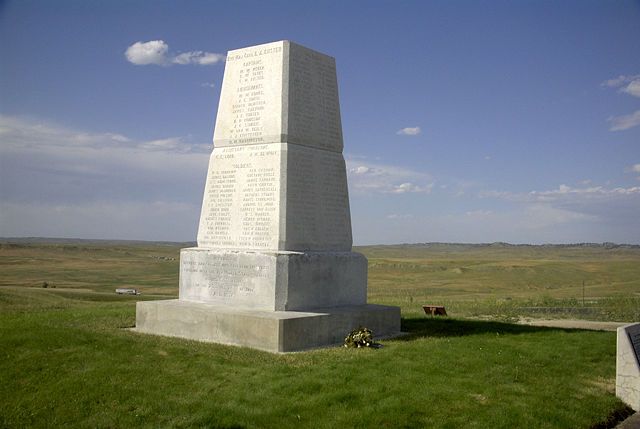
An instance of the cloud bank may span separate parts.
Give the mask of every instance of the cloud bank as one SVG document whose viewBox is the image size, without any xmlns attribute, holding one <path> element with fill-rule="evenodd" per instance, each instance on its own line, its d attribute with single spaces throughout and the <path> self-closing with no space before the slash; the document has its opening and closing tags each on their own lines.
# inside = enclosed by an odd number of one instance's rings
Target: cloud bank
<svg viewBox="0 0 640 429">
<path fill-rule="evenodd" d="M 574 188 L 563 184 L 556 189 L 540 191 L 536 190 L 525 193 L 519 193 L 495 191 L 486 191 L 478 193 L 480 198 L 494 198 L 514 203 L 530 211 L 545 212 L 546 216 L 540 218 L 558 224 L 562 224 L 571 221 L 589 221 L 593 230 L 597 229 L 602 231 L 619 229 L 615 240 L 607 239 L 603 241 L 632 242 L 640 241 L 640 219 L 637 215 L 637 209 L 640 205 L 640 186 L 608 188 L 601 186 L 582 188 Z M 585 231 L 585 236 L 589 236 L 593 231 Z"/>
<path fill-rule="evenodd" d="M 182 53 L 175 55 L 169 55 L 169 46 L 162 40 L 155 40 L 146 42 L 137 42 L 128 47 L 125 52 L 126 59 L 133 64 L 138 65 L 152 65 L 168 66 L 173 64 L 186 65 L 190 64 L 205 65 L 212 65 L 224 60 L 225 56 L 221 54 L 198 51 L 191 51 Z"/>
<path fill-rule="evenodd" d="M 211 144 L 194 142 L 188 137 L 172 137 L 154 140 L 138 141 L 116 133 L 89 133 L 35 120 L 0 115 L 0 188 L 1 211 L 0 236 L 56 236 L 94 238 L 122 238 L 183 241 L 195 238 L 199 212 Z"/>
<path fill-rule="evenodd" d="M 438 210 L 435 201 L 439 201 L 436 194 L 430 209 L 414 212 L 397 212 L 398 207 L 388 206 L 386 216 L 377 216 L 371 212 L 353 224 L 354 239 L 362 244 L 434 242 L 492 242 L 499 241 L 531 244 L 611 241 L 621 243 L 640 243 L 640 219 L 637 215 L 637 209 L 640 205 L 640 187 L 616 188 L 595 187 L 589 188 L 574 188 L 561 184 L 557 189 L 523 192 L 485 191 L 468 198 L 457 207 L 448 203 L 444 210 Z M 371 230 L 376 231 L 375 241 L 371 241 Z M 482 201 L 489 199 L 496 199 L 502 201 L 497 203 Z"/>
</svg>

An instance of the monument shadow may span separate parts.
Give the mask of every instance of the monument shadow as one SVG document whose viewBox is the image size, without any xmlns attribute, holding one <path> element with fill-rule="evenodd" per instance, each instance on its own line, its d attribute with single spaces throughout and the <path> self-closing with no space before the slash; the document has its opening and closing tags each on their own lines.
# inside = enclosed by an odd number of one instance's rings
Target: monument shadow
<svg viewBox="0 0 640 429">
<path fill-rule="evenodd" d="M 435 316 L 428 316 L 421 318 L 401 318 L 401 331 L 407 334 L 396 339 L 400 341 L 412 341 L 419 338 L 432 337 L 438 338 L 449 337 L 459 337 L 486 334 L 490 333 L 502 335 L 513 335 L 552 331 L 575 332 L 582 331 L 578 329 L 535 326 L 504 322 L 464 319 L 446 318 Z"/>
</svg>

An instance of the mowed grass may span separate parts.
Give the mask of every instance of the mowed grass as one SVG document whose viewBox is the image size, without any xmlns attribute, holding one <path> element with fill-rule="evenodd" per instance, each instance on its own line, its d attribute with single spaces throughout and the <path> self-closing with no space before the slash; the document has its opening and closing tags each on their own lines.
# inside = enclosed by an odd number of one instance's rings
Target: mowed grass
<svg viewBox="0 0 640 429">
<path fill-rule="evenodd" d="M 410 335 L 384 342 L 378 350 L 334 348 L 281 356 L 248 349 L 138 334 L 127 329 L 135 325 L 135 301 L 153 293 L 177 295 L 179 248 L 167 246 L 4 244 L 0 245 L 1 286 L 0 303 L 0 427 L 428 427 L 581 428 L 606 427 L 630 412 L 614 395 L 616 333 L 531 327 L 505 322 L 528 306 L 594 310 L 578 317 L 626 321 L 640 320 L 639 249 L 523 249 L 399 248 L 360 248 L 369 258 L 369 302 L 401 305 L 403 314 L 402 329 Z M 425 317 L 421 304 L 446 304 L 450 318 Z M 91 294 L 87 292 L 112 292 L 119 287 L 135 287 L 143 292 L 142 297 Z M 494 320 L 470 320 L 465 316 L 491 316 Z M 587 291 L 586 304 L 582 303 L 582 280 Z M 60 289 L 81 291 L 77 293 L 60 293 Z M 57 289 L 40 287 L 46 281 Z"/>
<path fill-rule="evenodd" d="M 382 349 L 357 349 L 335 348 L 283 355 L 278 355 L 242 348 L 138 334 L 125 329 L 135 324 L 134 301 L 121 296 L 107 301 L 100 295 L 72 295 L 43 290 L 0 289 L 0 378 L 0 427 L 345 427 L 592 428 L 625 416 L 630 412 L 614 395 L 615 369 L 615 333 L 552 329 L 503 323 L 443 318 L 412 317 L 403 319 L 403 330 L 411 334 L 398 339 L 384 341 Z"/>
</svg>

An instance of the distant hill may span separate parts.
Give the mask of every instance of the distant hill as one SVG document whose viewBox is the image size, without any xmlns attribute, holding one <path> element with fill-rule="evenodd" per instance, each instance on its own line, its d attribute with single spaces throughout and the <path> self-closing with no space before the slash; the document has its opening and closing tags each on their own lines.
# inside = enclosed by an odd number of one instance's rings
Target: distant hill
<svg viewBox="0 0 640 429">
<path fill-rule="evenodd" d="M 511 244 L 502 242 L 473 244 L 469 243 L 439 243 L 425 243 L 386 245 L 354 246 L 354 250 L 364 253 L 367 257 L 388 258 L 446 258 L 450 257 L 457 258 L 532 258 L 540 259 L 553 258 L 571 258 L 626 257 L 630 256 L 637 257 L 640 252 L 640 245 L 605 243 L 545 244 L 541 245 L 519 244 Z"/>
<path fill-rule="evenodd" d="M 624 244 L 618 244 L 609 242 L 601 243 L 583 243 L 561 244 L 543 244 L 539 245 L 525 244 L 513 244 L 501 242 L 487 243 L 453 243 L 432 242 L 428 243 L 408 243 L 388 245 L 374 245 L 358 246 L 356 247 L 377 248 L 420 249 L 445 250 L 450 249 L 466 250 L 487 248 L 595 248 L 599 249 L 632 248 L 640 248 L 640 245 Z"/>
<path fill-rule="evenodd" d="M 624 244 L 618 244 L 609 242 L 601 243 L 544 244 L 540 245 L 522 244 L 513 244 L 501 242 L 487 243 L 454 243 L 431 242 L 427 243 L 407 243 L 388 245 L 376 245 L 354 246 L 354 250 L 365 250 L 369 253 L 385 252 L 422 253 L 455 253 L 488 250 L 528 250 L 535 251 L 569 249 L 615 250 L 620 249 L 640 249 L 640 245 Z M 128 240 L 88 239 L 31 237 L 0 237 L 0 242 L 44 244 L 83 244 L 106 245 L 155 246 L 186 247 L 193 247 L 198 245 L 195 241 L 182 242 L 160 241 Z"/>
<path fill-rule="evenodd" d="M 145 246 L 172 247 L 194 247 L 198 245 L 195 241 L 191 242 L 152 241 L 132 240 L 118 240 L 96 239 L 53 238 L 33 237 L 0 237 L 0 242 L 19 243 L 44 244 L 80 244 L 103 245 Z"/>
</svg>

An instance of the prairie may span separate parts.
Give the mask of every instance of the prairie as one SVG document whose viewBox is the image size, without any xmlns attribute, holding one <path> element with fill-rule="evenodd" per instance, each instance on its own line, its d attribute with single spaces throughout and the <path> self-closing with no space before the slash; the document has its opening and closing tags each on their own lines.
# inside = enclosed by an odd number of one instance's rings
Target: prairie
<svg viewBox="0 0 640 429">
<path fill-rule="evenodd" d="M 369 257 L 369 302 L 401 305 L 403 337 L 383 341 L 381 349 L 348 349 L 339 347 L 281 356 L 243 348 L 138 334 L 127 329 L 135 324 L 135 301 L 155 295 L 176 296 L 179 246 L 145 244 L 101 243 L 50 244 L 6 243 L 0 244 L 0 352 L 0 427 L 372 427 L 474 427 L 581 428 L 610 427 L 632 412 L 615 397 L 615 332 L 523 326 L 511 321 L 524 314 L 545 317 L 539 308 L 556 308 L 561 316 L 623 321 L 638 320 L 640 251 L 635 248 L 504 249 L 437 245 L 357 248 Z M 421 304 L 446 304 L 449 317 L 424 316 Z M 133 287 L 143 292 L 140 297 L 114 295 L 116 287 Z"/>
</svg>

